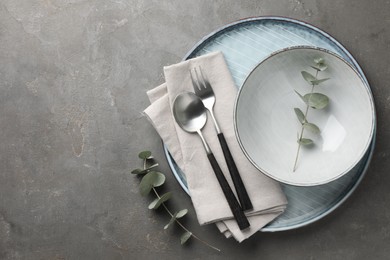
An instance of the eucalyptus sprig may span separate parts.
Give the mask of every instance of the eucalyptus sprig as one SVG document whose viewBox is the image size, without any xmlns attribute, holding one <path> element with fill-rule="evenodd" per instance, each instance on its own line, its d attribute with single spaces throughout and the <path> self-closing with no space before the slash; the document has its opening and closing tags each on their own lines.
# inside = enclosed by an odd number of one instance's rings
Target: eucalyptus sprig
<svg viewBox="0 0 390 260">
<path fill-rule="evenodd" d="M 155 163 L 154 159 L 150 151 L 144 151 L 139 153 L 138 157 L 143 160 L 143 167 L 141 170 L 140 168 L 132 170 L 131 173 L 142 177 L 140 184 L 140 193 L 143 197 L 151 193 L 152 190 L 156 197 L 149 205 L 148 208 L 155 210 L 162 206 L 166 212 L 170 215 L 171 219 L 164 227 L 164 229 L 167 229 L 175 223 L 179 225 L 184 231 L 180 238 L 180 242 L 183 246 L 191 237 L 201 242 L 207 246 L 215 250 L 219 251 L 221 250 L 213 246 L 201 239 L 186 228 L 179 220 L 179 219 L 183 217 L 188 213 L 188 209 L 183 209 L 178 211 L 174 213 L 166 206 L 165 202 L 172 198 L 172 192 L 167 192 L 161 195 L 158 192 L 156 188 L 162 186 L 165 182 L 166 178 L 164 174 L 155 170 L 159 163 Z"/>
<path fill-rule="evenodd" d="M 311 92 L 302 96 L 298 91 L 294 90 L 297 94 L 306 105 L 305 112 L 298 108 L 294 108 L 295 113 L 301 125 L 301 129 L 297 136 L 298 147 L 294 164 L 293 172 L 295 172 L 297 165 L 300 150 L 302 145 L 307 146 L 313 145 L 314 141 L 311 139 L 303 137 L 304 131 L 306 129 L 316 134 L 320 133 L 320 128 L 316 125 L 308 121 L 307 117 L 309 108 L 318 109 L 323 109 L 328 106 L 329 102 L 329 98 L 324 94 L 318 92 L 314 92 L 315 87 L 326 81 L 331 78 L 318 79 L 318 74 L 328 68 L 323 58 L 314 59 L 314 65 L 310 67 L 315 70 L 315 75 L 313 75 L 309 72 L 305 71 L 301 71 L 302 76 L 311 87 Z"/>
</svg>

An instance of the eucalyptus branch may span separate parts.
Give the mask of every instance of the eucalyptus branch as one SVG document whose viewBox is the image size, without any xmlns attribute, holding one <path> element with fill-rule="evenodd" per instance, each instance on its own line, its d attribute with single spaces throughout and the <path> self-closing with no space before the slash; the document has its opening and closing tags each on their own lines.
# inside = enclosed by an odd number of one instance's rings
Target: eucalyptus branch
<svg viewBox="0 0 390 260">
<path fill-rule="evenodd" d="M 132 171 L 133 174 L 144 175 L 141 181 L 140 186 L 140 191 L 141 195 L 145 196 L 153 191 L 157 198 L 149 204 L 149 209 L 156 209 L 162 206 L 171 218 L 168 224 L 164 226 L 164 230 L 168 228 L 175 222 L 177 224 L 185 231 L 182 235 L 180 239 L 182 245 L 184 244 L 192 237 L 207 246 L 215 250 L 219 251 L 221 250 L 211 245 L 205 241 L 201 239 L 190 231 L 178 220 L 186 215 L 188 211 L 187 208 L 174 213 L 172 213 L 166 205 L 165 202 L 171 198 L 171 192 L 160 195 L 156 188 L 164 184 L 165 180 L 165 175 L 152 169 L 158 166 L 158 164 L 154 163 L 153 157 L 151 156 L 151 152 L 147 151 L 139 153 L 139 158 L 143 159 L 143 169 L 136 169 Z"/>
<path fill-rule="evenodd" d="M 326 107 L 329 102 L 329 98 L 325 95 L 321 93 L 315 93 L 314 90 L 315 86 L 320 85 L 320 83 L 327 81 L 330 78 L 318 79 L 319 72 L 327 69 L 327 65 L 324 63 L 324 59 L 320 58 L 314 60 L 315 64 L 314 66 L 310 66 L 316 71 L 315 76 L 306 71 L 302 71 L 301 73 L 304 79 L 311 85 L 311 92 L 303 96 L 299 92 L 295 91 L 298 95 L 304 102 L 306 105 L 305 114 L 298 108 L 293 108 L 301 125 L 301 129 L 297 140 L 298 146 L 293 169 L 293 173 L 297 169 L 297 165 L 300 152 L 302 145 L 307 146 L 311 145 L 314 143 L 311 139 L 303 137 L 304 131 L 306 129 L 314 133 L 320 133 L 320 130 L 318 126 L 314 124 L 309 122 L 307 118 L 309 108 L 318 109 L 322 109 Z"/>
<path fill-rule="evenodd" d="M 220 252 L 221 250 L 211 245 L 205 241 L 201 239 L 190 231 L 176 218 L 175 221 L 183 230 L 189 233 L 191 233 L 191 236 L 195 239 L 209 247 Z M 162 205 L 166 212 L 172 217 L 174 217 L 174 215 L 168 208 L 165 204 L 166 203 L 162 203 Z M 158 193 L 154 187 L 153 190 L 156 196 L 159 197 L 160 197 Z"/>
<path fill-rule="evenodd" d="M 298 146 L 295 161 L 293 169 L 293 172 L 295 172 L 297 165 L 298 160 L 300 151 L 302 145 L 302 141 L 304 130 L 305 130 L 304 123 L 301 123 L 301 129 L 300 134 L 298 138 Z M 307 117 L 309 109 L 309 105 L 307 104 L 306 103 L 306 107 L 304 115 L 304 120 L 302 121 L 307 121 Z M 310 94 L 309 99 L 309 101 L 312 94 L 313 94 L 315 85 L 313 83 Z M 319 71 L 316 71 L 315 79 L 316 78 L 317 80 L 318 72 Z"/>
</svg>

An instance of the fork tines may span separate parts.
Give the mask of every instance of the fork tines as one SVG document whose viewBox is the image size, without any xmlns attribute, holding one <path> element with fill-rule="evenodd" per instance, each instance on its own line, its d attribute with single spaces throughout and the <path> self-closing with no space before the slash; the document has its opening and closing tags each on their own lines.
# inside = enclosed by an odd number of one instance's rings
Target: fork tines
<svg viewBox="0 0 390 260">
<path fill-rule="evenodd" d="M 197 68 L 192 68 L 190 71 L 191 80 L 193 85 L 193 88 L 195 92 L 198 96 L 202 96 L 202 94 L 206 94 L 207 90 L 211 90 L 211 86 L 207 78 L 208 77 L 204 75 L 201 67 L 200 66 Z"/>
</svg>

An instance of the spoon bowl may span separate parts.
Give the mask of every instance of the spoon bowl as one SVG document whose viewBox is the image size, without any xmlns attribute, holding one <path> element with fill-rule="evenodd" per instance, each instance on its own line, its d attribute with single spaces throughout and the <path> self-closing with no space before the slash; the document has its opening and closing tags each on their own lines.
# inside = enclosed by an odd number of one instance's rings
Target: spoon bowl
<svg viewBox="0 0 390 260">
<path fill-rule="evenodd" d="M 206 123 L 207 119 L 207 112 L 200 98 L 199 98 L 194 94 L 190 92 L 186 92 L 178 95 L 175 99 L 173 105 L 173 113 L 176 121 L 180 126 L 184 130 L 188 132 L 193 133 L 198 131 L 202 129 Z"/>
</svg>

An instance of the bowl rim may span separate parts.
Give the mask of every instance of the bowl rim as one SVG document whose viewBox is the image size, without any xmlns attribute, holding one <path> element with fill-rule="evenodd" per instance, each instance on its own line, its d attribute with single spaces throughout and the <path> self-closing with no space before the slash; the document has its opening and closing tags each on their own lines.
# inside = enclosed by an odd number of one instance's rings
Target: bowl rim
<svg viewBox="0 0 390 260">
<path fill-rule="evenodd" d="M 233 117 L 233 122 L 235 135 L 241 149 L 244 154 L 254 167 L 256 167 L 260 172 L 277 181 L 286 184 L 296 186 L 313 186 L 322 185 L 333 181 L 343 176 L 352 170 L 361 160 L 369 148 L 374 136 L 376 121 L 376 114 L 373 96 L 367 81 L 360 74 L 348 61 L 341 56 L 327 49 L 319 47 L 304 45 L 298 45 L 280 49 L 272 53 L 266 57 L 255 66 L 252 69 L 244 81 L 239 89 L 234 102 Z M 364 147 L 353 163 L 342 172 L 331 178 L 322 181 L 302 183 L 298 182 L 293 182 L 279 178 L 261 168 L 251 157 L 245 148 L 241 140 L 239 133 L 237 119 L 237 114 L 238 104 L 243 90 L 246 83 L 250 77 L 256 70 L 260 66 L 271 58 L 277 55 L 294 50 L 313 50 L 323 52 L 333 56 L 348 66 L 363 84 L 368 95 L 371 113 L 370 133 Z"/>
</svg>

